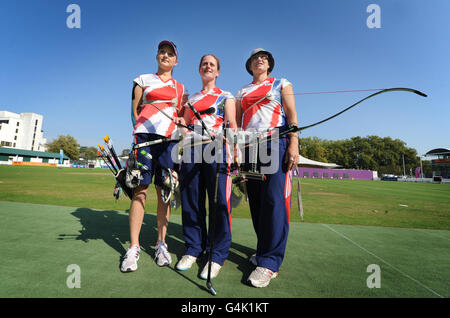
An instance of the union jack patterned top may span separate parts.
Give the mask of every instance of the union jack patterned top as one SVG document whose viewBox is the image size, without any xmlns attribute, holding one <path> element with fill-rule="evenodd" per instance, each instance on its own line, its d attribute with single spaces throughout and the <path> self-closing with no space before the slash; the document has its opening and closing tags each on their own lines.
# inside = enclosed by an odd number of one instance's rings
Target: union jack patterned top
<svg viewBox="0 0 450 318">
<path fill-rule="evenodd" d="M 262 131 L 276 127 L 282 126 L 286 124 L 286 119 L 282 105 L 281 94 L 281 90 L 285 87 L 292 84 L 287 80 L 283 78 L 279 79 L 273 78 L 268 78 L 259 84 L 251 83 L 241 88 L 236 95 L 236 99 L 241 100 L 242 116 L 241 128 L 245 130 L 251 129 L 253 130 Z"/>
<path fill-rule="evenodd" d="M 142 133 L 149 133 L 156 134 L 170 138 L 172 134 L 176 129 L 176 126 L 169 117 L 173 118 L 177 116 L 177 112 L 181 109 L 183 96 L 188 94 L 183 85 L 172 78 L 164 82 L 157 74 L 144 74 L 134 79 L 134 83 L 143 88 L 142 104 L 138 106 L 138 119 L 134 123 L 134 118 L 132 113 L 132 119 L 134 126 L 134 130 L 133 134 Z M 156 107 L 150 104 L 156 105 Z"/>
<path fill-rule="evenodd" d="M 227 99 L 234 98 L 230 92 L 224 91 L 216 87 L 206 93 L 198 92 L 191 96 L 188 101 L 197 111 L 208 129 L 218 134 L 223 128 L 223 124 L 225 112 L 225 103 Z M 190 109 L 187 104 L 185 104 L 186 110 L 184 111 L 188 111 L 189 117 L 187 121 L 187 125 L 201 126 L 201 124 Z M 208 111 L 207 113 L 203 113 L 204 111 Z"/>
</svg>

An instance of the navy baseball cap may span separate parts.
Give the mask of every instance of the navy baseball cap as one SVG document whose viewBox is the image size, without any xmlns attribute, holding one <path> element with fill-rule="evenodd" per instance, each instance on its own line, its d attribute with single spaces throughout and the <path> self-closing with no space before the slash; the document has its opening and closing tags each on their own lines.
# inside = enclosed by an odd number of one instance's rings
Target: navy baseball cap
<svg viewBox="0 0 450 318">
<path fill-rule="evenodd" d="M 163 45 L 167 45 L 171 47 L 172 47 L 173 50 L 176 56 L 178 57 L 178 54 L 176 45 L 172 42 L 167 40 L 165 40 L 161 41 L 158 45 L 158 51 Z"/>
</svg>

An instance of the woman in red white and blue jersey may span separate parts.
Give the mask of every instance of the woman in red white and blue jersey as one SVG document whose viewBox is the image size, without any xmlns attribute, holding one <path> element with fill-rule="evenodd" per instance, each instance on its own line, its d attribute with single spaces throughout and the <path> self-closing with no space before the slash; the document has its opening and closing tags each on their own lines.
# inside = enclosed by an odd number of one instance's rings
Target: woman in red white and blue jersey
<svg viewBox="0 0 450 318">
<path fill-rule="evenodd" d="M 247 180 L 247 191 L 252 221 L 257 237 L 256 255 L 251 256 L 250 260 L 256 267 L 247 280 L 255 287 L 264 287 L 268 285 L 271 279 L 277 276 L 284 257 L 290 222 L 291 184 L 292 177 L 291 170 L 295 167 L 299 159 L 298 138 L 296 134 L 291 134 L 277 140 L 258 145 L 267 147 L 267 152 L 274 155 L 270 157 L 271 173 L 266 174 L 266 180 Z M 255 49 L 251 54 L 246 63 L 246 69 L 253 78 L 251 83 L 241 88 L 236 95 L 236 107 L 238 124 L 243 130 L 261 132 L 280 130 L 289 125 L 297 125 L 297 116 L 292 86 L 288 79 L 269 77 L 274 67 L 274 59 L 271 53 L 263 49 Z M 248 148 L 244 155 L 247 162 L 249 157 Z M 264 166 L 259 157 L 257 167 Z M 241 168 L 249 167 L 245 161 Z"/>
<path fill-rule="evenodd" d="M 132 96 L 132 116 L 134 143 L 138 144 L 165 137 L 169 138 L 175 133 L 178 123 L 184 123 L 182 116 L 183 105 L 187 98 L 187 93 L 183 85 L 172 78 L 173 67 L 177 65 L 178 59 L 178 53 L 175 44 L 169 41 L 163 41 L 159 43 L 156 58 L 159 70 L 154 74 L 143 74 L 133 80 L 134 85 Z M 170 213 L 170 206 L 162 201 L 161 194 L 161 181 L 158 181 L 158 176 L 161 172 L 161 167 L 173 169 L 175 165 L 171 157 L 171 150 L 175 143 L 165 143 L 139 148 L 135 153 L 137 161 L 147 169 L 141 169 L 142 179 L 134 191 L 129 214 L 130 237 L 131 243 L 121 265 L 121 272 L 136 271 L 140 252 L 139 237 L 145 211 L 145 205 L 149 186 L 152 182 L 152 176 L 156 176 L 154 182 L 157 187 L 158 206 L 157 210 L 158 238 L 155 255 L 158 266 L 171 265 L 171 259 L 165 239 Z M 151 155 L 152 160 L 141 154 L 142 149 Z"/>
<path fill-rule="evenodd" d="M 180 176 L 181 182 L 182 216 L 183 232 L 185 240 L 186 252 L 176 266 L 177 270 L 188 270 L 197 259 L 205 252 L 209 255 L 211 233 L 208 233 L 206 222 L 206 194 L 208 194 L 210 210 L 214 203 L 217 168 L 219 170 L 217 200 L 215 219 L 215 226 L 213 243 L 214 247 L 212 254 L 211 278 L 216 277 L 228 256 L 231 243 L 231 192 L 232 182 L 230 172 L 230 153 L 227 145 L 214 148 L 217 143 L 213 142 L 183 149 L 183 161 Z M 210 134 L 215 135 L 222 133 L 224 129 L 224 123 L 229 122 L 231 128 L 236 128 L 235 105 L 234 98 L 231 93 L 222 90 L 216 86 L 216 80 L 220 72 L 220 61 L 215 55 L 207 54 L 200 59 L 199 71 L 204 88 L 190 97 L 188 102 L 197 112 Z M 208 136 L 206 132 L 202 131 L 202 125 L 186 103 L 184 114 L 185 123 L 193 127 L 194 131 L 187 134 L 187 138 L 192 138 L 195 133 Z M 199 276 L 203 279 L 207 279 L 209 262 L 208 262 Z M 212 148 L 209 159 L 204 156 L 208 147 Z M 198 151 L 202 152 L 199 157 L 194 154 Z M 187 149 L 190 153 L 186 157 Z M 208 214 L 211 222 L 211 213 Z"/>
</svg>

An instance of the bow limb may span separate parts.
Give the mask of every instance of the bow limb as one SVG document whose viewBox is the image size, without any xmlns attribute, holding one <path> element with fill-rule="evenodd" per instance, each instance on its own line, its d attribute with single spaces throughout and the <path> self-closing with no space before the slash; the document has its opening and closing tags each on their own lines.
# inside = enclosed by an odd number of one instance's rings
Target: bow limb
<svg viewBox="0 0 450 318">
<path fill-rule="evenodd" d="M 419 95 L 425 97 L 427 97 L 427 95 L 417 90 L 409 88 L 387 88 L 389 89 L 384 89 L 370 95 L 358 101 L 350 106 L 339 112 L 327 118 L 315 123 L 306 126 L 300 127 L 299 126 L 298 131 L 301 131 L 307 129 L 325 122 L 338 116 L 356 106 L 364 101 L 373 97 L 380 94 L 395 91 L 402 91 L 411 92 Z"/>
</svg>

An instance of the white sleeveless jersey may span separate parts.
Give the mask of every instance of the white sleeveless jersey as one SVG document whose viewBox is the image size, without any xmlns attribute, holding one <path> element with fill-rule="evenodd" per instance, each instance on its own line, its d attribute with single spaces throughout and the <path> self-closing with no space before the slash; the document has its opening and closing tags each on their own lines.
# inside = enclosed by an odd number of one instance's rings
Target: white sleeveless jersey
<svg viewBox="0 0 450 318">
<path fill-rule="evenodd" d="M 134 125 L 134 130 L 133 134 L 142 133 L 149 133 L 156 134 L 170 138 L 172 134 L 176 129 L 176 126 L 168 116 L 173 118 L 177 117 L 177 113 L 181 108 L 183 95 L 187 95 L 187 92 L 182 84 L 177 82 L 172 78 L 164 82 L 157 74 L 142 74 L 133 81 L 138 85 L 143 88 L 142 104 L 138 106 L 138 118 Z M 156 105 L 156 107 L 150 104 Z"/>
<path fill-rule="evenodd" d="M 279 79 L 273 78 L 268 78 L 259 84 L 251 83 L 241 88 L 236 95 L 236 99 L 241 102 L 242 114 L 242 120 L 241 125 L 242 129 L 246 130 L 250 129 L 259 131 L 263 131 L 272 128 L 282 126 L 286 124 L 286 117 L 282 106 L 281 93 L 282 88 L 292 84 L 287 80 L 283 78 Z"/>
<path fill-rule="evenodd" d="M 217 87 L 212 89 L 206 93 L 198 92 L 191 96 L 188 101 L 197 111 L 208 129 L 213 132 L 218 133 L 222 131 L 225 112 L 225 103 L 227 99 L 234 98 L 230 92 L 224 91 Z M 190 109 L 187 104 L 185 106 L 190 118 L 187 124 L 201 126 L 201 124 Z M 201 114 L 209 109 L 210 112 Z"/>
</svg>

